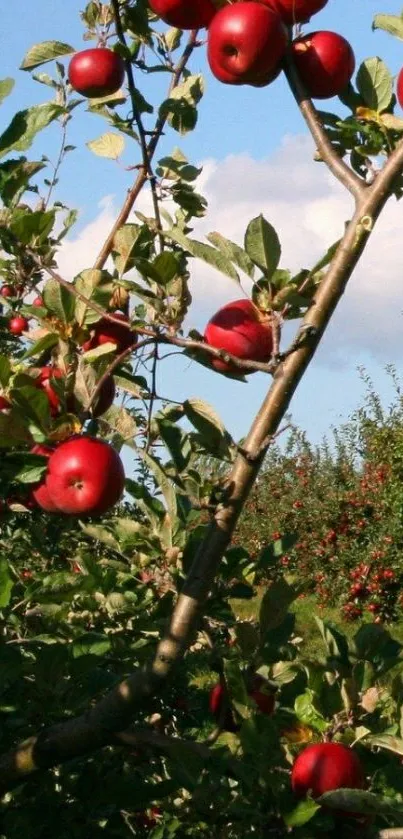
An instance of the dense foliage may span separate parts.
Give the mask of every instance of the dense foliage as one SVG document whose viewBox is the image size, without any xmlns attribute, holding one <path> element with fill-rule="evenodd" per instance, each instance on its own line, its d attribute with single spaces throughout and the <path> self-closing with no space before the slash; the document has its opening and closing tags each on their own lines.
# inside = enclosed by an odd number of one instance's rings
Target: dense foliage
<svg viewBox="0 0 403 839">
<path fill-rule="evenodd" d="M 203 0 L 191 7 L 162 0 L 91 0 L 82 13 L 85 39 L 98 48 L 77 52 L 65 42 L 44 41 L 30 48 L 20 66 L 51 95 L 49 102 L 20 109 L 0 136 L 0 448 L 0 741 L 1 839 L 113 837 L 256 839 L 370 836 L 403 822 L 402 648 L 380 622 L 397 616 L 400 583 L 401 509 L 399 487 L 402 458 L 400 401 L 388 416 L 365 410 L 337 440 L 336 452 L 315 449 L 295 432 L 283 454 L 270 443 L 388 196 L 402 194 L 403 154 L 393 75 L 379 57 L 365 60 L 346 89 L 355 65 L 350 46 L 347 76 L 334 51 L 339 36 L 331 37 L 330 73 L 336 111 L 316 111 L 302 87 L 287 45 L 304 20 L 327 5 L 323 0 L 229 3 Z M 319 262 L 293 275 L 281 265 L 281 244 L 273 225 L 260 214 L 246 224 L 243 247 L 214 230 L 203 243 L 192 237 L 194 221 L 207 213 L 206 199 L 197 192 L 199 171 L 176 146 L 154 161 L 160 140 L 194 130 L 205 80 L 191 69 L 195 52 L 206 45 L 195 29 L 186 35 L 175 25 L 186 26 L 215 22 L 207 34 L 207 56 L 212 72 L 226 83 L 268 87 L 283 69 L 324 161 L 356 199 L 356 211 L 340 242 L 334 243 Z M 70 121 L 84 108 L 104 122 L 105 132 L 86 146 L 99 158 L 119 162 L 126 146 L 133 156 L 127 177 L 135 175 L 118 217 L 93 266 L 85 266 L 71 282 L 58 273 L 58 256 L 78 215 L 63 204 L 63 163 L 75 151 L 68 138 Z M 160 397 L 157 384 L 164 348 L 179 350 L 217 375 L 241 378 L 259 370 L 276 376 L 266 404 L 246 440 L 234 441 L 212 407 L 194 396 L 181 401 Z M 185 318 L 191 303 L 189 280 L 195 258 L 250 289 L 250 296 L 218 312 L 202 335 L 186 332 Z M 345 782 L 308 784 L 301 798 L 290 780 L 294 758 L 312 743 L 346 745 L 360 769 Z M 343 598 L 345 616 L 369 618 L 348 638 L 328 621 L 318 620 L 317 654 L 311 655 L 295 616 L 295 601 L 314 587 L 322 605 Z M 240 18 L 250 55 L 243 67 L 223 67 L 235 57 L 220 23 Z M 33 161 L 24 155 L 50 125 L 61 129 L 54 167 L 44 155 Z M 402 18 L 378 14 L 373 26 L 402 37 Z M 262 462 L 266 465 L 234 542 L 230 538 Z M 279 345 L 283 320 L 297 321 L 296 339 L 286 351 Z M 311 41 L 304 40 L 306 85 L 315 93 Z M 135 201 L 143 188 L 149 189 L 151 216 L 136 212 Z M 0 103 L 13 92 L 13 79 L 0 80 Z M 122 451 L 130 460 L 123 500 Z M 91 438 L 99 455 L 78 457 Z M 291 50 L 301 62 L 301 48 L 294 42 Z"/>
</svg>

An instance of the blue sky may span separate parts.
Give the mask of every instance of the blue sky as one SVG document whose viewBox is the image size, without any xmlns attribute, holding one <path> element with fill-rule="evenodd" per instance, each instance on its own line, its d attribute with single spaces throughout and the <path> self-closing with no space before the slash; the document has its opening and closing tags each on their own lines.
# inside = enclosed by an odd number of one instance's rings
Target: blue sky
<svg viewBox="0 0 403 839">
<path fill-rule="evenodd" d="M 280 223 L 287 214 L 281 186 L 282 177 L 291 215 L 293 207 L 293 179 L 299 178 L 304 165 L 296 162 L 301 149 L 311 158 L 312 150 L 304 139 L 305 128 L 283 79 L 265 89 L 233 88 L 219 84 L 209 73 L 205 60 L 205 50 L 201 47 L 193 57 L 191 69 L 206 74 L 206 94 L 200 108 L 199 124 L 195 132 L 184 139 L 168 131 L 161 149 L 161 156 L 178 144 L 192 162 L 210 161 L 210 178 L 206 184 L 215 226 L 209 226 L 209 215 L 204 223 L 203 231 L 219 228 L 228 235 L 232 232 L 228 219 L 234 206 L 239 214 L 243 212 L 242 196 L 234 183 L 245 165 L 254 167 L 254 171 L 276 175 L 276 210 Z M 293 417 L 315 441 L 346 417 L 359 404 L 363 391 L 357 371 L 359 363 L 367 368 L 385 401 L 390 400 L 390 386 L 384 372 L 384 363 L 395 362 L 399 367 L 401 352 L 397 336 L 401 329 L 402 294 L 399 310 L 398 268 L 389 253 L 399 241 L 399 217 L 393 215 L 395 236 L 387 238 L 386 226 L 381 241 L 390 259 L 384 272 L 393 278 L 393 295 L 379 307 L 375 297 L 365 297 L 364 276 L 342 303 L 324 343 L 300 386 L 292 405 Z M 3 9 L 0 40 L 1 56 L 1 77 L 12 76 L 17 79 L 14 93 L 1 108 L 2 126 L 6 126 L 14 111 L 48 99 L 48 88 L 33 82 L 28 74 L 16 70 L 26 51 L 34 43 L 51 39 L 62 40 L 79 49 L 84 47 L 79 11 L 84 4 L 75 0 L 34 0 L 16 0 Z M 62 172 L 57 198 L 80 210 L 80 219 L 72 240 L 83 234 L 83 253 L 87 226 L 101 217 L 106 222 L 118 207 L 133 175 L 117 164 L 94 157 L 84 144 L 109 129 L 100 118 L 85 113 L 83 105 L 76 112 L 69 131 L 69 141 L 78 148 L 69 156 Z M 161 368 L 159 391 L 180 398 L 198 394 L 214 405 L 234 435 L 244 435 L 267 387 L 267 381 L 262 374 L 251 376 L 247 385 L 232 382 L 178 357 Z M 390 0 L 386 9 L 376 0 L 329 0 L 328 7 L 316 17 L 306 32 L 315 28 L 334 29 L 349 39 L 356 53 L 357 63 L 371 55 L 382 55 L 395 75 L 403 62 L 402 44 L 383 33 L 370 31 L 375 12 L 401 13 L 400 3 Z M 342 225 L 344 205 L 340 204 L 340 218 L 335 215 L 341 199 L 327 184 L 326 173 L 316 176 L 316 163 L 313 205 L 306 206 L 300 196 L 302 213 L 313 213 L 325 202 L 329 216 L 329 245 Z M 240 296 L 223 282 L 221 299 L 216 289 L 222 278 L 216 276 L 195 295 L 195 307 L 189 322 L 200 329 L 211 314 L 230 296 Z M 53 159 L 57 156 L 58 127 L 51 127 L 29 153 L 30 157 L 44 153 Z M 243 226 L 262 210 L 262 200 L 270 206 L 270 177 L 265 197 L 256 187 L 256 200 L 250 195 Z M 155 78 L 140 80 L 139 85 L 154 103 L 157 91 Z M 285 265 L 293 260 L 292 238 L 288 235 L 288 248 L 284 249 Z M 134 160 L 129 148 L 122 161 L 128 165 Z M 382 272 L 378 263 L 374 269 L 375 280 Z M 373 263 L 370 259 L 365 263 L 368 277 Z M 322 104 L 329 109 L 338 107 L 333 101 Z M 333 204 L 326 203 L 328 192 L 333 196 Z M 310 174 L 306 183 L 307 194 L 311 189 Z M 228 171 L 227 181 L 219 176 L 224 171 Z M 312 244 L 314 252 L 321 237 Z M 388 305 L 393 310 L 390 322 Z M 91 264 L 89 257 L 83 268 Z"/>
</svg>

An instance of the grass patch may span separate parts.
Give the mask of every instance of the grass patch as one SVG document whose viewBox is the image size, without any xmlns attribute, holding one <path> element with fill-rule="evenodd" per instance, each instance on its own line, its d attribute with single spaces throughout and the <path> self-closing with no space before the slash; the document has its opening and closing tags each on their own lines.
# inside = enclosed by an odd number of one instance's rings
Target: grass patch
<svg viewBox="0 0 403 839">
<path fill-rule="evenodd" d="M 315 657 L 318 651 L 318 642 L 320 638 L 318 627 L 315 620 L 315 615 L 323 620 L 329 620 L 336 624 L 348 638 L 352 638 L 356 633 L 362 623 L 368 623 L 372 620 L 349 622 L 345 621 L 337 607 L 319 608 L 315 596 L 310 595 L 295 600 L 290 609 L 296 616 L 296 633 L 304 639 L 304 654 Z M 265 591 L 263 586 L 258 592 L 256 597 L 249 600 L 231 600 L 231 606 L 239 620 L 258 619 L 260 603 Z M 399 623 L 384 626 L 395 639 L 403 644 L 403 624 Z"/>
</svg>

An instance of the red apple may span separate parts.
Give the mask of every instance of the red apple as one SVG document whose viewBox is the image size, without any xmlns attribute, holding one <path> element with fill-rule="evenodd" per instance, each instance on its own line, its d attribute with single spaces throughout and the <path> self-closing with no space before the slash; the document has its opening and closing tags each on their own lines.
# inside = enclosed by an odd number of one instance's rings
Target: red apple
<svg viewBox="0 0 403 839">
<path fill-rule="evenodd" d="M 402 68 L 399 73 L 397 79 L 397 97 L 400 107 L 403 108 L 403 68 Z"/>
<path fill-rule="evenodd" d="M 15 296 L 15 293 L 13 289 L 10 285 L 3 285 L 0 290 L 0 293 L 3 298 L 7 298 Z"/>
<path fill-rule="evenodd" d="M 350 81 L 355 69 L 355 57 L 351 46 L 347 40 L 337 33 L 326 31 L 317 31 L 296 39 L 291 46 L 293 59 L 299 76 L 310 97 L 322 99 L 339 95 L 346 87 Z"/>
<path fill-rule="evenodd" d="M 58 393 L 52 388 L 51 379 L 62 379 L 64 374 L 59 368 L 50 366 L 41 368 L 41 369 L 39 374 L 33 382 L 36 387 L 41 390 L 47 395 L 50 407 L 51 416 L 53 417 L 58 414 L 60 407 L 60 399 Z"/>
<path fill-rule="evenodd" d="M 350 788 L 363 789 L 365 781 L 364 774 L 359 758 L 351 749 L 339 743 L 317 743 L 307 747 L 297 756 L 292 769 L 291 782 L 294 793 L 298 796 L 303 797 L 310 791 L 312 796 L 316 798 L 329 791 L 344 788 Z"/>
<path fill-rule="evenodd" d="M 0 412 L 7 411 L 11 406 L 11 404 L 7 398 L 1 395 L 0 396 Z"/>
<path fill-rule="evenodd" d="M 238 358 L 266 362 L 270 360 L 273 347 L 273 339 L 271 326 L 252 302 L 246 298 L 229 303 L 219 310 L 207 324 L 204 335 L 207 344 L 213 347 L 227 351 Z M 213 359 L 212 364 L 217 370 L 240 374 L 240 369 L 220 359 Z"/>
<path fill-rule="evenodd" d="M 281 17 L 284 22 L 288 25 L 292 25 L 296 23 L 307 21 L 313 15 L 320 11 L 327 4 L 328 0 L 260 0 L 271 6 Z"/>
<path fill-rule="evenodd" d="M 115 383 L 113 377 L 109 376 L 102 385 L 98 396 L 92 408 L 92 414 L 95 419 L 101 416 L 110 408 L 114 401 L 116 393 Z"/>
<path fill-rule="evenodd" d="M 41 481 L 32 488 L 31 493 L 31 497 L 41 509 L 47 512 L 56 512 L 57 508 L 50 497 L 46 483 L 46 476 Z M 44 445 L 35 445 L 31 450 L 31 452 L 49 458 L 55 449 Z"/>
<path fill-rule="evenodd" d="M 171 26 L 181 29 L 196 29 L 208 27 L 217 10 L 211 0 L 149 0 L 149 5 L 153 12 L 159 16 L 163 21 Z"/>
<path fill-rule="evenodd" d="M 266 683 L 264 679 L 258 675 L 255 675 L 253 679 L 251 688 L 248 692 L 248 694 L 255 702 L 261 713 L 270 716 L 272 715 L 275 707 L 275 698 L 273 693 L 265 692 L 264 687 Z"/>
<path fill-rule="evenodd" d="M 239 726 L 235 720 L 228 702 L 226 687 L 224 683 L 219 682 L 211 689 L 209 699 L 209 707 L 212 714 L 215 718 L 217 722 L 221 722 L 223 730 L 234 733 L 239 731 Z M 225 713 L 223 719 L 221 720 L 221 714 L 223 703 L 225 703 Z"/>
<path fill-rule="evenodd" d="M 9 320 L 8 325 L 9 332 L 16 336 L 20 336 L 23 332 L 27 330 L 29 325 L 27 319 L 21 315 L 17 315 Z"/>
<path fill-rule="evenodd" d="M 281 18 L 272 9 L 260 2 L 251 0 L 222 7 L 217 13 L 211 23 L 208 32 L 207 56 L 212 73 L 221 82 L 235 85 L 260 83 L 276 72 L 285 52 L 287 41 L 287 33 Z"/>
<path fill-rule="evenodd" d="M 49 459 L 48 470 L 45 483 L 52 501 L 60 512 L 67 514 L 96 515 L 107 512 L 119 501 L 123 493 L 125 476 L 122 462 L 117 452 L 105 441 L 85 436 L 75 436 L 58 446 Z"/>
<path fill-rule="evenodd" d="M 118 91 L 124 81 L 125 67 L 124 62 L 120 55 L 107 48 L 99 47 L 77 52 L 70 61 L 68 72 L 69 82 L 75 91 L 86 97 L 93 98 L 108 96 Z"/>
<path fill-rule="evenodd" d="M 118 354 L 129 348 L 137 343 L 137 335 L 125 326 L 108 320 L 103 317 L 93 328 L 93 334 L 91 338 L 83 344 L 83 350 L 87 351 L 106 343 L 115 343 Z M 122 321 L 122 324 L 129 324 L 129 318 L 122 313 L 116 312 L 112 316 Z"/>
<path fill-rule="evenodd" d="M 45 305 L 41 296 L 37 296 L 33 301 L 32 305 L 35 307 L 42 307 Z"/>
</svg>

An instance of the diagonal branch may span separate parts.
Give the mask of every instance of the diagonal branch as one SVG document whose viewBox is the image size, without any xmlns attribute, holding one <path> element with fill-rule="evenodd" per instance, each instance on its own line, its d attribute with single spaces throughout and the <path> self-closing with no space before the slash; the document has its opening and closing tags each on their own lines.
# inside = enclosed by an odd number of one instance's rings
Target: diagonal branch
<svg viewBox="0 0 403 839">
<path fill-rule="evenodd" d="M 291 90 L 312 136 L 322 159 L 336 178 L 343 184 L 354 197 L 356 201 L 365 194 L 367 187 L 365 183 L 345 162 L 338 154 L 332 145 L 316 109 L 308 95 L 297 73 L 290 51 L 286 57 L 284 70 Z"/>
</svg>

